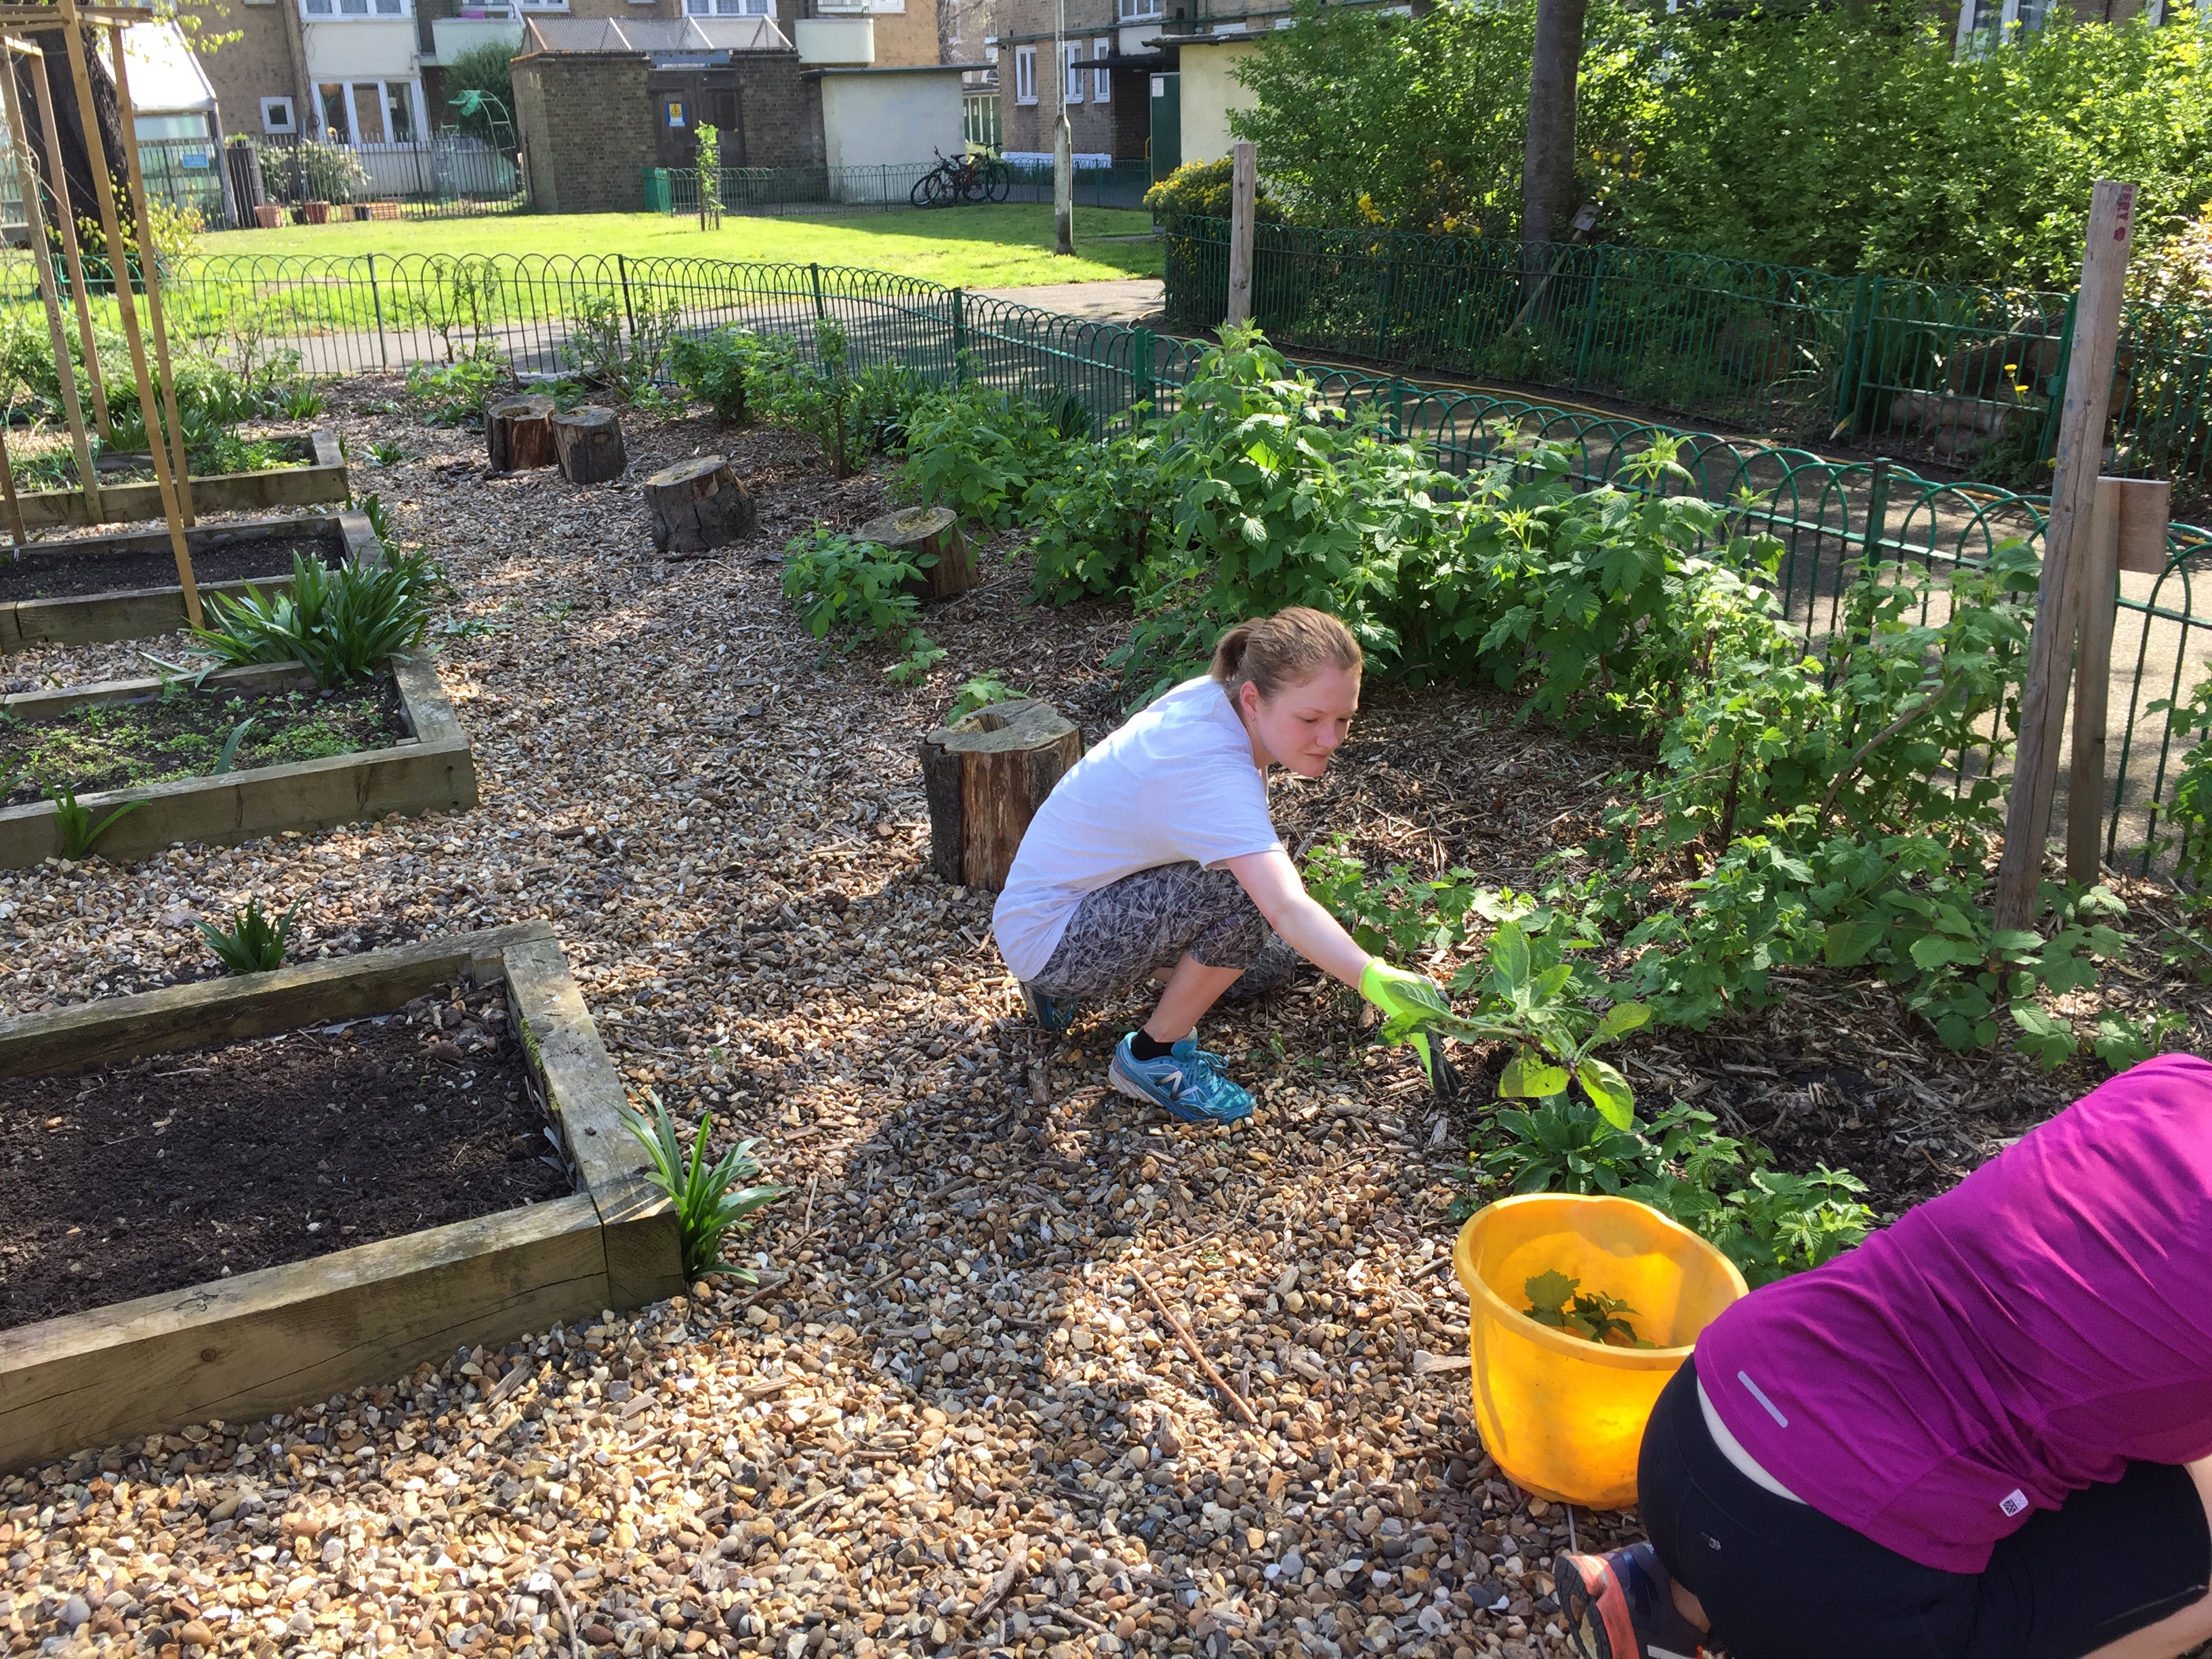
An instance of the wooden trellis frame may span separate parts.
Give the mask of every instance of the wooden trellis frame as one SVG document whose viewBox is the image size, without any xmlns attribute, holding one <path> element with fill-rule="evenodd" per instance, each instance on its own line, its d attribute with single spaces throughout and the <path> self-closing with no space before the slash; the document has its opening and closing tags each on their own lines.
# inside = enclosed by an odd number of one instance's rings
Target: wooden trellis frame
<svg viewBox="0 0 2212 1659">
<path fill-rule="evenodd" d="M 121 325 L 128 347 L 152 465 L 190 621 L 196 628 L 205 623 L 184 528 L 191 521 L 188 467 L 159 287 L 157 254 L 149 220 L 130 100 L 124 27 L 156 18 L 151 9 L 54 1 L 52 4 L 0 4 L 0 30 L 58 27 L 64 43 Z M 31 147 L 13 70 L 19 57 L 39 63 L 34 82 L 64 249 L 99 430 L 104 441 L 112 436 L 108 406 L 99 372 L 84 265 L 69 210 L 57 122 L 40 48 L 12 38 L 6 40 L 5 108 L 24 173 L 27 213 L 82 485 L 97 523 L 98 486 L 82 410 L 76 395 L 51 256 L 40 222 L 37 179 L 27 166 Z M 82 26 L 108 29 L 118 99 L 125 173 L 135 234 L 135 250 L 122 236 L 115 189 L 93 94 Z M 11 475 L 0 459 L 0 484 L 20 546 L 20 509 Z M 130 270 L 135 252 L 151 337 L 150 359 Z"/>
</svg>

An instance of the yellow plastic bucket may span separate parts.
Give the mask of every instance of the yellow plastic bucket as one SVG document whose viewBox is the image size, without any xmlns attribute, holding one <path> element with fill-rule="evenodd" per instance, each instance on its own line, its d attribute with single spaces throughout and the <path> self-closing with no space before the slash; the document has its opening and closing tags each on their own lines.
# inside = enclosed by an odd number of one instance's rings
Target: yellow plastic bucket
<svg viewBox="0 0 2212 1659">
<path fill-rule="evenodd" d="M 1534 1194 L 1504 1199 L 1471 1217 L 1457 1237 L 1454 1266 L 1469 1298 L 1473 1401 L 1482 1442 L 1502 1471 L 1518 1485 L 1544 1498 L 1601 1509 L 1625 1508 L 1635 1503 L 1637 1462 L 1644 1430 L 1661 1390 L 1691 1351 L 1698 1332 L 1747 1288 L 1734 1264 L 1705 1241 L 1646 1206 L 1619 1197 Z M 1526 1281 L 1554 1268 L 1579 1281 L 1583 1293 L 1601 1292 L 1627 1303 L 1635 1334 L 1661 1346 L 1648 1350 L 1597 1345 L 1528 1318 Z"/>
</svg>

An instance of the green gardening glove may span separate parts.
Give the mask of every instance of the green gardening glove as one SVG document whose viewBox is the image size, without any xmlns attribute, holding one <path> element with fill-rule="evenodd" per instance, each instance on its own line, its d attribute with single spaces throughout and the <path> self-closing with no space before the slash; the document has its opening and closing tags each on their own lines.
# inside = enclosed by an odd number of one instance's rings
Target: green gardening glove
<svg viewBox="0 0 2212 1659">
<path fill-rule="evenodd" d="M 1424 1028 L 1432 1017 L 1451 1012 L 1444 993 L 1434 981 L 1422 975 L 1393 967 L 1378 957 L 1370 960 L 1361 976 L 1358 988 L 1362 996 L 1384 1015 L 1382 1038 L 1389 1043 L 1411 1042 L 1434 1093 L 1440 1099 L 1449 1099 L 1456 1090 L 1456 1077 L 1439 1048 L 1434 1049 Z"/>
</svg>

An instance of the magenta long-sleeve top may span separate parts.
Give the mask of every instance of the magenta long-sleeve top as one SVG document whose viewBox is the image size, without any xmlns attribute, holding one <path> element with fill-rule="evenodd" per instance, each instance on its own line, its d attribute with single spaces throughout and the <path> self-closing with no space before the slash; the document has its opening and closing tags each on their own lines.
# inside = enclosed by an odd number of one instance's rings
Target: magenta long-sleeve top
<svg viewBox="0 0 2212 1659">
<path fill-rule="evenodd" d="M 1983 1571 L 1996 1541 L 2085 1486 L 2117 1480 L 2129 1460 L 2182 1464 L 2212 1454 L 2212 1065 L 2191 1056 L 2163 1056 L 2113 1079 L 2033 1132 L 1965 1180 L 1826 1267 L 1762 1289 L 1731 1307 L 1700 1335 L 1694 1352 L 1698 1376 L 1722 1420 L 1764 1468 L 1815 1509 L 1920 1564 L 1962 1574 Z"/>
</svg>

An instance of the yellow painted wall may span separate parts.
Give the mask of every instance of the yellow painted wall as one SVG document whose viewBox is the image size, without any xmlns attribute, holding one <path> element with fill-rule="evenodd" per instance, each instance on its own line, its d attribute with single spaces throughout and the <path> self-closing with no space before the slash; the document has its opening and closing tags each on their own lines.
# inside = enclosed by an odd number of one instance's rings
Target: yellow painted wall
<svg viewBox="0 0 2212 1659">
<path fill-rule="evenodd" d="M 1257 49 L 1255 39 L 1232 37 L 1211 42 L 1184 41 L 1180 50 L 1180 83 L 1182 160 L 1185 163 L 1214 161 L 1228 156 L 1233 139 L 1228 125 L 1231 112 L 1250 106 L 1255 100 L 1253 94 L 1233 79 L 1236 66 Z"/>
</svg>

